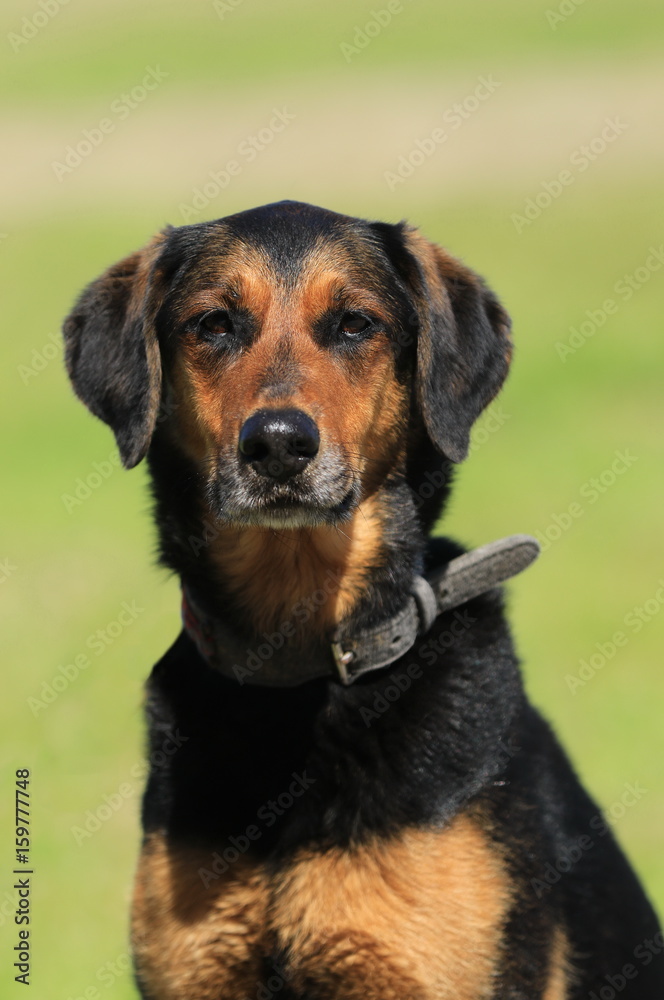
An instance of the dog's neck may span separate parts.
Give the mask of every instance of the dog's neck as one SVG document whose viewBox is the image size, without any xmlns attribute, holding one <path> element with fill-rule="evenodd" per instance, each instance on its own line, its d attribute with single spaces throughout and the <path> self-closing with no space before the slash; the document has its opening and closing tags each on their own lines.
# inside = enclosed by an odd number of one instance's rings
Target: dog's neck
<svg viewBox="0 0 664 1000">
<path fill-rule="evenodd" d="M 363 624 L 374 623 L 399 611 L 414 576 L 422 571 L 429 528 L 440 512 L 451 476 L 447 469 L 441 474 L 441 456 L 435 456 L 407 477 L 384 484 L 360 503 L 346 523 L 308 528 L 278 529 L 227 524 L 210 514 L 193 468 L 183 457 L 181 469 L 167 439 L 163 448 L 158 434 L 150 453 L 150 470 L 155 483 L 156 517 L 160 535 L 162 562 L 178 573 L 183 583 L 198 597 L 207 612 L 230 620 L 259 635 L 292 619 L 297 622 L 303 640 L 320 637 L 351 616 Z M 431 489 L 432 467 L 445 486 Z M 422 481 L 427 487 L 417 496 Z"/>
<path fill-rule="evenodd" d="M 350 520 L 341 525 L 277 529 L 249 526 L 222 526 L 210 545 L 210 563 L 218 588 L 240 607 L 254 630 L 259 633 L 279 628 L 283 623 L 292 620 L 306 624 L 307 632 L 320 635 L 332 630 L 352 613 L 368 589 L 373 572 L 390 558 L 384 543 L 383 516 L 379 500 L 374 496 L 361 503 Z"/>
<path fill-rule="evenodd" d="M 275 629 L 292 619 L 297 626 L 300 640 L 317 639 L 351 616 L 373 623 L 398 611 L 414 575 L 421 572 L 427 536 L 405 482 L 381 489 L 360 503 L 349 520 L 337 526 L 323 525 L 310 528 L 280 529 L 225 524 L 208 513 L 193 480 L 183 475 L 177 482 L 192 485 L 178 490 L 163 488 L 158 461 L 151 455 L 151 471 L 158 485 L 156 517 L 160 535 L 162 561 L 176 572 L 206 610 L 257 634 Z M 165 482 L 174 482 L 172 468 Z"/>
<path fill-rule="evenodd" d="M 425 539 L 414 517 L 406 523 L 401 509 L 399 531 L 395 530 L 397 500 L 380 491 L 362 502 L 348 521 L 338 526 L 324 525 L 310 528 L 272 529 L 247 526 L 221 526 L 210 544 L 209 563 L 216 592 L 223 607 L 229 600 L 239 611 L 246 627 L 257 634 L 280 629 L 289 622 L 296 631 L 294 640 L 305 643 L 332 634 L 339 624 L 353 617 L 366 619 L 392 615 L 403 603 L 413 575 L 421 569 Z"/>
</svg>

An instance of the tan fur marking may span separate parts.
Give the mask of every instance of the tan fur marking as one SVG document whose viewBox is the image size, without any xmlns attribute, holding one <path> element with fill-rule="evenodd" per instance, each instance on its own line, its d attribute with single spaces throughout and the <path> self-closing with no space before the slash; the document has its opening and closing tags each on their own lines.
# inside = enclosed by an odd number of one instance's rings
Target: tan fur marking
<svg viewBox="0 0 664 1000">
<path fill-rule="evenodd" d="M 457 260 L 449 255 L 441 248 L 431 242 L 418 231 L 414 229 L 408 229 L 406 236 L 406 242 L 409 248 L 418 260 L 423 271 L 427 285 L 427 294 L 435 305 L 439 308 L 449 301 L 449 296 L 443 278 L 457 278 L 463 275 L 474 280 L 474 275 Z"/>
<path fill-rule="evenodd" d="M 446 314 L 452 329 L 456 324 L 454 313 L 454 285 L 474 285 L 478 290 L 482 287 L 480 279 L 471 269 L 448 253 L 445 249 L 429 241 L 416 230 L 410 229 L 406 236 L 406 241 L 411 251 L 418 259 L 425 277 L 426 291 L 421 302 L 422 315 L 425 319 L 424 332 L 418 344 L 418 367 L 421 378 L 431 365 L 432 337 L 426 321 L 431 305 Z M 508 367 L 512 357 L 512 343 L 510 337 L 510 319 L 501 307 L 502 319 L 499 325 L 500 334 L 505 338 L 504 359 Z M 452 389 L 459 397 L 465 389 L 464 380 L 458 378 L 450 383 Z M 422 410 L 426 413 L 426 406 L 422 400 Z M 485 406 L 492 400 L 487 399 Z"/>
<path fill-rule="evenodd" d="M 324 244 L 309 258 L 300 297 L 302 313 L 305 318 L 316 318 L 331 306 L 343 301 L 345 308 L 351 311 L 368 311 L 378 316 L 384 323 L 389 323 L 390 317 L 383 300 L 355 278 L 348 270 L 348 263 L 342 255 L 331 254 L 329 245 Z"/>
<path fill-rule="evenodd" d="M 210 1000 L 254 995 L 265 971 L 262 962 L 282 946 L 289 956 L 288 981 L 295 991 L 322 990 L 330 1000 L 489 1000 L 493 994 L 503 923 L 510 899 L 508 879 L 496 849 L 472 819 L 461 815 L 445 830 L 407 831 L 390 841 L 380 840 L 349 850 L 337 849 L 295 857 L 289 868 L 272 875 L 245 855 L 206 888 L 197 870 L 211 867 L 213 851 L 170 847 L 161 835 L 152 834 L 146 843 L 137 874 L 133 913 L 133 945 L 139 974 L 150 993 L 160 1000 Z M 545 1000 L 563 1000 L 565 993 L 548 993 Z"/>
<path fill-rule="evenodd" d="M 325 631 L 345 617 L 366 590 L 366 581 L 380 556 L 382 543 L 382 523 L 380 507 L 374 496 L 363 502 L 350 523 L 344 525 L 341 531 L 334 527 L 321 526 L 315 529 L 283 529 L 277 532 L 255 527 L 223 528 L 211 544 L 212 556 L 222 578 L 232 587 L 239 602 L 251 613 L 255 627 L 260 631 L 277 628 L 288 622 L 304 628 L 308 636 Z"/>
<path fill-rule="evenodd" d="M 154 325 L 155 317 L 161 300 L 160 277 L 157 272 L 151 287 L 152 270 L 160 252 L 165 239 L 164 233 L 158 233 L 140 250 L 135 252 L 109 268 L 103 279 L 109 290 L 121 283 L 128 283 L 129 293 L 126 314 L 126 323 L 141 322 L 148 369 L 148 379 L 145 389 L 148 398 L 149 420 L 148 440 L 152 432 L 157 416 L 161 395 L 161 358 Z"/>
<path fill-rule="evenodd" d="M 569 946 L 567 936 L 561 928 L 557 927 L 555 931 L 550 954 L 549 977 L 543 996 L 543 1000 L 567 1000 L 570 981 Z"/>
<path fill-rule="evenodd" d="M 392 842 L 380 842 L 348 852 L 337 850 L 301 858 L 282 879 L 272 913 L 278 941 L 293 948 L 294 985 L 303 989 L 306 982 L 335 987 L 329 995 L 347 1000 L 482 1000 L 493 996 L 502 925 L 509 903 L 509 880 L 495 849 L 478 826 L 467 817 L 459 817 L 444 831 L 408 831 Z"/>
<path fill-rule="evenodd" d="M 207 889 L 198 873 L 199 868 L 211 869 L 213 852 L 179 848 L 171 849 L 161 835 L 155 834 L 149 837 L 142 854 L 136 877 L 132 917 L 132 944 L 138 973 L 150 996 L 163 1000 L 215 1000 L 251 994 L 260 978 L 261 938 L 264 931 L 267 887 L 260 869 L 241 859 L 223 876 L 210 882 Z"/>
</svg>

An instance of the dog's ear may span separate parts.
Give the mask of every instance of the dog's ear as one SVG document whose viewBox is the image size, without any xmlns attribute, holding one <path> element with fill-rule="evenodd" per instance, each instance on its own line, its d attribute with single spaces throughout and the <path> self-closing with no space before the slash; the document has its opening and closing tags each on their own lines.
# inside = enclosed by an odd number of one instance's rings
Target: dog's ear
<svg viewBox="0 0 664 1000">
<path fill-rule="evenodd" d="M 154 322 L 158 306 L 154 264 L 166 233 L 161 233 L 146 246 L 114 265 L 85 289 L 63 325 L 67 371 L 77 395 L 95 415 L 108 424 L 114 432 L 122 461 L 125 468 L 132 468 L 145 456 L 154 430 L 161 396 L 161 363 Z"/>
<path fill-rule="evenodd" d="M 478 275 L 413 229 L 402 224 L 396 225 L 374 224 L 381 237 L 385 251 L 415 304 L 414 326 L 417 331 L 417 399 L 429 436 L 439 451 L 455 462 L 463 461 L 468 452 L 471 427 L 476 419 L 501 388 L 511 361 L 510 318 L 495 296 Z"/>
</svg>

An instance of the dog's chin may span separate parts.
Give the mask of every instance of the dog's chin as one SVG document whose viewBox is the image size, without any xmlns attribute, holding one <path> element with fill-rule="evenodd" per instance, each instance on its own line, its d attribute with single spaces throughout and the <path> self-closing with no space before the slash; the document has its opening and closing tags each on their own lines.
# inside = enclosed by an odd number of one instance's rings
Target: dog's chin
<svg viewBox="0 0 664 1000">
<path fill-rule="evenodd" d="M 215 512 L 218 519 L 231 526 L 251 526 L 274 530 L 289 530 L 305 528 L 313 528 L 326 525 L 339 525 L 349 520 L 357 504 L 355 492 L 351 490 L 340 502 L 328 506 L 303 502 L 277 503 L 262 503 L 254 505 L 224 505 L 222 509 Z"/>
</svg>

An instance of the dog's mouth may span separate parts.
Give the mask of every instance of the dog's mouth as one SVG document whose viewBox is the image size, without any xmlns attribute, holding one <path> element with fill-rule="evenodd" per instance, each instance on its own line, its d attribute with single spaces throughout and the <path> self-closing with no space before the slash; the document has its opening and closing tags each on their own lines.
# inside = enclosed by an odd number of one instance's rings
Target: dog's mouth
<svg viewBox="0 0 664 1000">
<path fill-rule="evenodd" d="M 218 512 L 224 520 L 238 524 L 245 524 L 276 529 L 289 529 L 340 524 L 349 520 L 357 503 L 355 490 L 350 489 L 340 502 L 329 506 L 309 502 L 277 501 L 240 507 L 228 505 Z"/>
<path fill-rule="evenodd" d="M 361 490 L 359 479 L 346 467 L 341 470 L 335 462 L 336 468 L 310 469 L 286 483 L 269 482 L 263 478 L 247 474 L 245 470 L 230 469 L 222 464 L 208 487 L 207 500 L 216 518 L 229 524 L 248 525 L 276 529 L 289 529 L 327 525 L 339 525 L 349 520 L 359 503 Z"/>
</svg>

